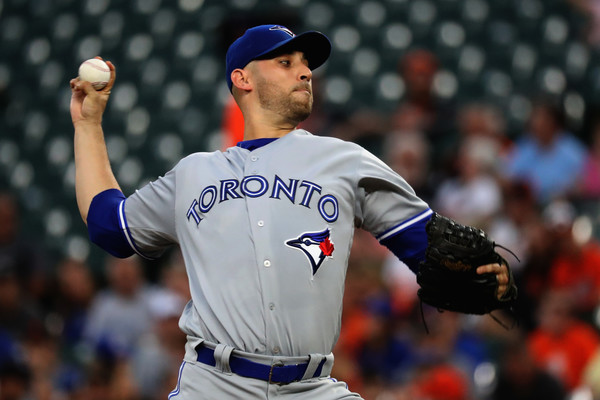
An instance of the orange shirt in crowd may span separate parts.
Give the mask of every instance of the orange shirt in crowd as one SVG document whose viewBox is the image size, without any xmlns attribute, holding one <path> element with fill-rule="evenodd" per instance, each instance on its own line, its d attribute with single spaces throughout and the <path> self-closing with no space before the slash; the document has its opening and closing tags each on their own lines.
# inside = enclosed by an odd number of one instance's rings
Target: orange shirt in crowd
<svg viewBox="0 0 600 400">
<path fill-rule="evenodd" d="M 550 272 L 550 287 L 557 289 L 567 289 L 572 293 L 575 299 L 576 308 L 580 311 L 590 311 L 594 309 L 600 300 L 600 246 L 596 243 L 589 243 L 582 248 L 579 257 L 574 257 L 571 255 L 559 255 L 553 263 Z"/>
<path fill-rule="evenodd" d="M 562 334 L 555 335 L 539 329 L 531 333 L 529 337 L 529 344 L 534 360 L 539 366 L 555 376 L 561 381 L 567 390 L 573 390 L 580 385 L 583 371 L 600 347 L 600 337 L 592 327 L 580 321 L 572 321 Z"/>
<path fill-rule="evenodd" d="M 235 146 L 238 142 L 243 141 L 244 131 L 244 119 L 241 111 L 234 99 L 230 96 L 229 100 L 225 106 L 223 113 L 222 127 L 223 135 L 223 150 L 230 147 Z"/>
</svg>

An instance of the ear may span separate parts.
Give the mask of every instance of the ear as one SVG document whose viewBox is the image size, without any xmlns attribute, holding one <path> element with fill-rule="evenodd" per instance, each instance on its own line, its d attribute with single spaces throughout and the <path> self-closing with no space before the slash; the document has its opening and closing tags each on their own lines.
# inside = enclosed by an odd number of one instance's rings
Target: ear
<svg viewBox="0 0 600 400">
<path fill-rule="evenodd" d="M 240 90 L 249 91 L 253 88 L 249 80 L 249 76 L 248 71 L 239 68 L 232 71 L 231 76 L 232 84 Z"/>
</svg>

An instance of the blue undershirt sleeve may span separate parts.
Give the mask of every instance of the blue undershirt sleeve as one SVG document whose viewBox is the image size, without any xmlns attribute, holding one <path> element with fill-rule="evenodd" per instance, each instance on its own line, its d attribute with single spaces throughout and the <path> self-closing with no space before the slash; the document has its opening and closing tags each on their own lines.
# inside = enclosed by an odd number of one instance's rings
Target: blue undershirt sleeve
<svg viewBox="0 0 600 400">
<path fill-rule="evenodd" d="M 385 246 L 410 268 L 414 273 L 418 273 L 419 263 L 425 259 L 425 252 L 428 245 L 427 234 L 425 228 L 426 224 L 432 216 L 428 215 L 424 218 L 422 218 L 405 228 L 392 235 L 380 240 L 380 243 Z"/>
<path fill-rule="evenodd" d="M 120 190 L 116 189 L 108 189 L 96 195 L 91 202 L 87 218 L 87 224 L 89 237 L 91 241 L 112 255 L 119 258 L 125 258 L 134 254 L 134 250 L 130 245 L 125 235 L 120 221 L 119 208 L 123 205 L 126 198 Z"/>
</svg>

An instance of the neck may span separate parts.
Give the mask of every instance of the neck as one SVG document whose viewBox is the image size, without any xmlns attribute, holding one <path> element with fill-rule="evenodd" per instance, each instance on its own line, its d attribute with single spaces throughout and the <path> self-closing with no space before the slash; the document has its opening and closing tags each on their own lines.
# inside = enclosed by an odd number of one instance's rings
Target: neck
<svg viewBox="0 0 600 400">
<path fill-rule="evenodd" d="M 266 118 L 246 118 L 244 124 L 244 140 L 250 140 L 262 138 L 279 138 L 284 136 L 295 129 L 296 129 L 297 125 L 295 122 L 282 120 L 273 120 Z"/>
</svg>

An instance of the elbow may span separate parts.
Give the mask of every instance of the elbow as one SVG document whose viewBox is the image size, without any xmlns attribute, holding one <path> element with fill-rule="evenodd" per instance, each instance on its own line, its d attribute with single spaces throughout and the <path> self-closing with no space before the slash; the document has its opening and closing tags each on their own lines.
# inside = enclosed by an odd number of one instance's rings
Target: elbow
<svg viewBox="0 0 600 400">
<path fill-rule="evenodd" d="M 113 256 L 119 258 L 127 258 L 134 254 L 134 252 L 124 237 L 122 232 L 114 229 L 107 229 L 107 227 L 99 226 L 95 224 L 90 224 L 88 227 L 88 234 L 91 242 L 95 244 Z"/>
<path fill-rule="evenodd" d="M 95 196 L 91 203 L 87 214 L 82 213 L 82 217 L 88 228 L 88 234 L 91 241 L 110 254 L 119 258 L 125 258 L 134 254 L 134 251 L 127 239 L 120 222 L 119 215 L 119 208 L 125 200 L 125 196 L 118 189 L 110 189 Z"/>
</svg>

